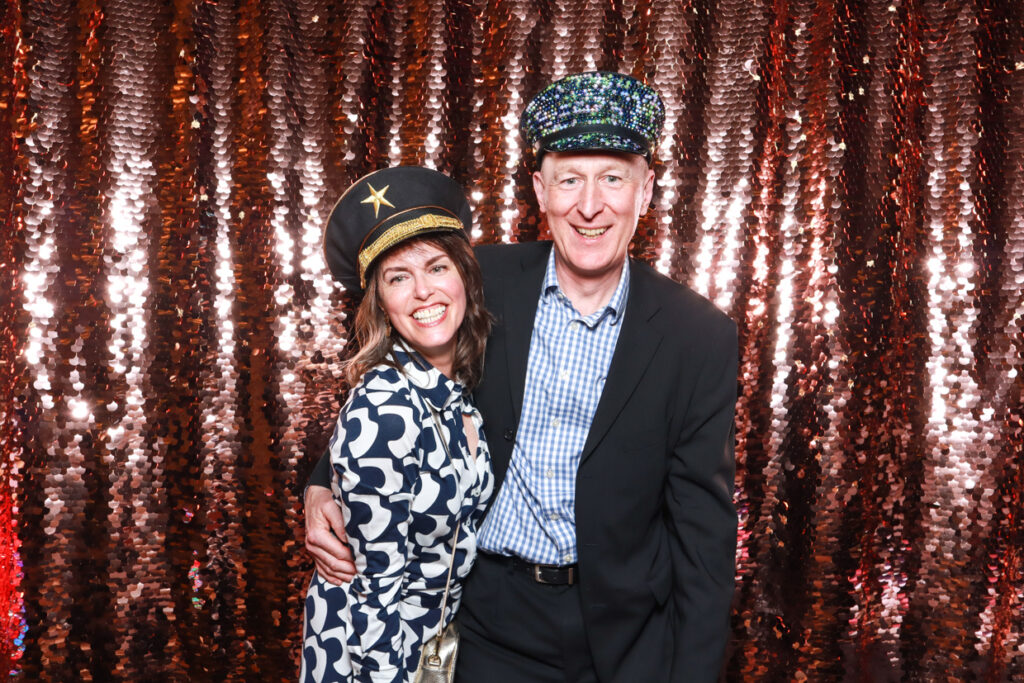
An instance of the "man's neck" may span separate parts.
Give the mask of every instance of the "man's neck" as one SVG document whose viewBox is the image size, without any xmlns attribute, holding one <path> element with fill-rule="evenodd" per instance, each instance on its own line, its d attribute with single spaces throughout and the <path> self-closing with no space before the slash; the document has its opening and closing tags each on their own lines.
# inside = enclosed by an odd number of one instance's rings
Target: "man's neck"
<svg viewBox="0 0 1024 683">
<path fill-rule="evenodd" d="M 558 280 L 559 288 L 581 315 L 587 316 L 605 307 L 611 299 L 617 287 L 621 277 L 624 263 L 614 270 L 597 277 L 587 277 L 572 271 L 561 263 L 556 254 L 555 270 Z"/>
</svg>

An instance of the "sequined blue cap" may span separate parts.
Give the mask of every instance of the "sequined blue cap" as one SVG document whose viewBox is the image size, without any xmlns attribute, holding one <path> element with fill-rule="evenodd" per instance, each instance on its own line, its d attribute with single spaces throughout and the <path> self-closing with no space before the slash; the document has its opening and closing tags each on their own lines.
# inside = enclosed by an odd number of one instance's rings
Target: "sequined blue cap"
<svg viewBox="0 0 1024 683">
<path fill-rule="evenodd" d="M 650 162 L 664 123 L 665 113 L 664 104 L 656 91 L 630 76 L 612 72 L 589 72 L 567 76 L 549 85 L 532 99 L 521 116 L 520 129 L 525 142 L 533 148 L 538 165 L 545 152 L 603 150 L 627 152 L 643 156 Z"/>
</svg>

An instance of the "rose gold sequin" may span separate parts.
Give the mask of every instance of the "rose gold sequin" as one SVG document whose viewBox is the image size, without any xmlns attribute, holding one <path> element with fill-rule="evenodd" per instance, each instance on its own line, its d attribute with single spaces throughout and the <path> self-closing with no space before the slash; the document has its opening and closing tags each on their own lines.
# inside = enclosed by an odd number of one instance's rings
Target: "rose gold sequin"
<svg viewBox="0 0 1024 683">
<path fill-rule="evenodd" d="M 667 104 L 666 135 L 655 153 L 658 190 L 632 245 L 633 254 L 706 295 L 739 322 L 741 348 L 737 425 L 737 588 L 727 680 L 1016 680 L 1024 677 L 1024 503 L 1024 165 L 1024 23 L 1017 3 L 664 1 L 346 2 L 52 2 L 0 2 L 0 291 L 0 665 L 20 680 L 294 680 L 300 646 L 300 617 L 311 564 L 302 547 L 301 488 L 325 446 L 345 390 L 339 371 L 351 301 L 326 275 L 320 249 L 321 225 L 341 189 L 375 167 L 399 163 L 437 167 L 467 185 L 477 242 L 533 240 L 547 232 L 531 195 L 531 156 L 517 133 L 519 112 L 545 83 L 573 71 L 616 68 L 658 88 Z"/>
</svg>

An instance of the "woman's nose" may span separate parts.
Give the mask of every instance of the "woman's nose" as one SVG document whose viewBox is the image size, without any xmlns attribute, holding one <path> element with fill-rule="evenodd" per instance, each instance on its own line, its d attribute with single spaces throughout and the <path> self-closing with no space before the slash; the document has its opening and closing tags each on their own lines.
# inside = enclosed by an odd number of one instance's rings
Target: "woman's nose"
<svg viewBox="0 0 1024 683">
<path fill-rule="evenodd" d="M 429 278 L 423 273 L 416 273 L 414 277 L 415 294 L 417 298 L 424 299 L 429 297 L 433 290 Z"/>
</svg>

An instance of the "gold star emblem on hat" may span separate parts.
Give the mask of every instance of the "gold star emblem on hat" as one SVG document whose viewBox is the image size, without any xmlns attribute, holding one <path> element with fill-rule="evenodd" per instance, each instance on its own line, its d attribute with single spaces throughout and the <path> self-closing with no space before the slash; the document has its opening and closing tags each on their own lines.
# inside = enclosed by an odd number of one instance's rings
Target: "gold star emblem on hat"
<svg viewBox="0 0 1024 683">
<path fill-rule="evenodd" d="M 375 218 L 378 218 L 379 209 L 382 204 L 391 208 L 396 208 L 385 198 L 385 194 L 389 188 L 389 185 L 384 187 L 379 191 L 374 188 L 371 184 L 367 183 L 370 193 L 371 194 L 360 202 L 366 204 L 372 203 L 374 208 Z"/>
</svg>

